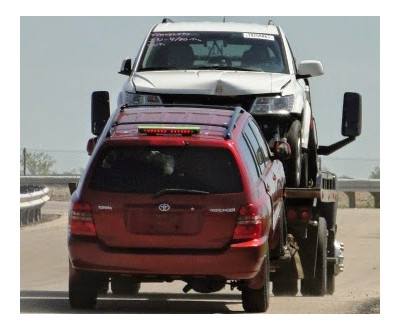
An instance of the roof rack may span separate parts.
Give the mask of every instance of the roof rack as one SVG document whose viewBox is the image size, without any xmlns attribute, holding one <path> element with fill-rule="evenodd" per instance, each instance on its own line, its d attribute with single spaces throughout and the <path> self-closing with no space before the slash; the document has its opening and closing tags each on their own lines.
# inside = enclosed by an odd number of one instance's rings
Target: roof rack
<svg viewBox="0 0 400 331">
<path fill-rule="evenodd" d="M 224 138 L 227 139 L 232 139 L 232 134 L 233 130 L 236 126 L 236 123 L 239 117 L 245 110 L 241 107 L 235 107 L 234 112 L 228 124 L 226 132 Z"/>
<path fill-rule="evenodd" d="M 141 107 L 147 106 L 148 107 L 183 107 L 206 108 L 216 108 L 221 109 L 232 110 L 233 112 L 232 116 L 227 124 L 200 123 L 183 123 L 186 124 L 195 124 L 201 126 L 206 126 L 221 127 L 226 129 L 224 135 L 224 139 L 228 140 L 232 139 L 232 134 L 233 130 L 236 126 L 236 123 L 241 114 L 245 112 L 243 108 L 239 106 L 234 107 L 220 106 L 198 105 L 188 105 L 165 104 L 161 105 L 124 105 L 119 108 L 122 113 L 126 108 Z M 140 125 L 147 124 L 154 124 L 177 125 L 182 124 L 182 122 L 166 122 L 146 121 L 126 122 L 120 123 L 116 121 L 111 125 L 110 129 L 120 125 L 129 125 L 136 124 Z"/>
<path fill-rule="evenodd" d="M 174 23 L 174 21 L 168 18 L 164 18 L 162 21 L 162 23 Z"/>
</svg>

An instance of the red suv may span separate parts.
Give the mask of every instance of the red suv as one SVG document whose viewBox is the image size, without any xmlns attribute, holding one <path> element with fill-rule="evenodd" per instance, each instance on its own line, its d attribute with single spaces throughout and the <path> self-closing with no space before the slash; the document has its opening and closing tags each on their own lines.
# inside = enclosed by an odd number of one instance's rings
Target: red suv
<svg viewBox="0 0 400 331">
<path fill-rule="evenodd" d="M 101 130 L 88 165 L 72 197 L 69 215 L 69 301 L 72 309 L 95 308 L 98 293 L 107 289 L 110 281 L 113 294 L 137 294 L 142 282 L 182 280 L 187 282 L 183 292 L 191 290 L 206 293 L 220 291 L 227 283 L 241 291 L 244 310 L 250 312 L 263 312 L 267 310 L 269 298 L 269 253 L 280 250 L 283 215 L 284 170 L 280 161 L 273 155 L 264 141 L 262 134 L 252 116 L 241 108 L 227 109 L 205 107 L 175 106 L 125 106 L 115 112 Z"/>
</svg>

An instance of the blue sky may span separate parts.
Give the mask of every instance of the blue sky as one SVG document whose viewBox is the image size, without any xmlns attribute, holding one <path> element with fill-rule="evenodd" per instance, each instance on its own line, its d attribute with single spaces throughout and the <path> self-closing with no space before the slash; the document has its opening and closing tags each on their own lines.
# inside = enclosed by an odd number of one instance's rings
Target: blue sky
<svg viewBox="0 0 400 331">
<path fill-rule="evenodd" d="M 134 58 L 144 38 L 153 25 L 161 22 L 163 16 L 109 17 L 20 17 L 20 147 L 31 149 L 60 150 L 85 150 L 87 141 L 90 137 L 90 97 L 93 90 L 109 90 L 112 104 L 115 108 L 118 93 L 127 77 L 116 74 L 124 57 Z M 355 142 L 327 158 L 325 163 L 330 170 L 353 176 L 360 175 L 366 178 L 375 165 L 379 165 L 380 151 L 380 17 L 320 17 L 226 16 L 226 21 L 266 24 L 270 18 L 285 31 L 298 61 L 311 59 L 322 60 L 326 75 L 311 79 L 313 108 L 317 123 L 320 145 L 326 145 L 342 139 L 340 132 L 343 95 L 347 90 L 361 93 L 363 98 L 363 133 Z M 202 16 L 192 17 L 168 16 L 176 21 L 222 21 L 223 16 Z"/>
</svg>

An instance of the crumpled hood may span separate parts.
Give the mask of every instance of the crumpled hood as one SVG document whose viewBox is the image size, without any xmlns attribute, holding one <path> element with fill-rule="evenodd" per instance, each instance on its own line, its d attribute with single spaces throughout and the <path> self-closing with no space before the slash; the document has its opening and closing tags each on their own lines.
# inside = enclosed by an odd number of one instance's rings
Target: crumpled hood
<svg viewBox="0 0 400 331">
<path fill-rule="evenodd" d="M 280 93 L 283 86 L 287 85 L 291 78 L 291 76 L 287 74 L 256 72 L 204 70 L 188 70 L 186 71 L 171 71 L 141 72 L 135 73 L 132 78 L 132 82 L 138 92 L 174 94 L 192 94 L 221 95 L 225 96 L 236 95 L 259 94 Z"/>
</svg>

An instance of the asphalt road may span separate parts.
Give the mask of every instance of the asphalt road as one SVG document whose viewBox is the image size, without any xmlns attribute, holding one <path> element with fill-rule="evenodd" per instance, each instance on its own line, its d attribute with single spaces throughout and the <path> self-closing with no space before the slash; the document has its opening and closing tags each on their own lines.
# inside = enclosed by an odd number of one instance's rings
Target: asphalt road
<svg viewBox="0 0 400 331">
<path fill-rule="evenodd" d="M 322 297 L 303 297 L 299 294 L 295 297 L 275 297 L 271 295 L 270 306 L 267 314 L 340 314 L 379 313 L 380 287 L 380 209 L 338 209 L 338 238 L 345 243 L 345 271 L 336 278 L 336 291 L 334 295 Z M 48 213 L 62 215 L 58 219 L 48 222 L 22 228 L 20 232 L 20 313 L 75 313 L 70 308 L 68 302 L 68 264 L 66 239 L 67 225 L 67 202 L 48 202 L 43 210 L 44 214 Z M 184 282 L 143 284 L 140 293 L 135 297 L 114 296 L 110 293 L 99 297 L 97 307 L 94 313 L 110 313 L 114 314 L 145 313 L 159 314 L 166 313 L 243 313 L 240 294 L 238 290 L 231 291 L 229 287 L 220 292 L 212 294 L 199 294 L 191 291 L 186 294 L 182 292 Z"/>
</svg>

